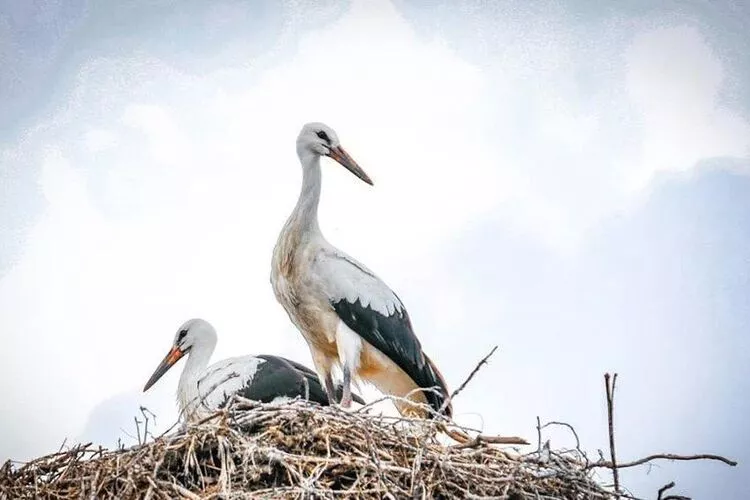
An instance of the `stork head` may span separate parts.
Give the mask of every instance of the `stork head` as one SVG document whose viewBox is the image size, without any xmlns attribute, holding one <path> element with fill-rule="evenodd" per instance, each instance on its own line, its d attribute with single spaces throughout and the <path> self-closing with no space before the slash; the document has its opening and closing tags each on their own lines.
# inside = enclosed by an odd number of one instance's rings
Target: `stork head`
<svg viewBox="0 0 750 500">
<path fill-rule="evenodd" d="M 303 165 L 307 164 L 304 159 L 311 156 L 326 156 L 330 157 L 346 168 L 360 179 L 370 185 L 374 185 L 372 181 L 364 171 L 342 147 L 335 131 L 327 125 L 317 122 L 312 122 L 304 125 L 297 139 L 297 152 L 302 161 Z"/>
<path fill-rule="evenodd" d="M 216 332 L 212 325 L 203 319 L 191 319 L 182 324 L 177 331 L 174 338 L 173 344 L 170 350 L 158 366 L 144 387 L 144 392 L 157 382 L 162 376 L 184 356 L 192 350 L 210 351 L 213 351 L 217 340 Z"/>
</svg>

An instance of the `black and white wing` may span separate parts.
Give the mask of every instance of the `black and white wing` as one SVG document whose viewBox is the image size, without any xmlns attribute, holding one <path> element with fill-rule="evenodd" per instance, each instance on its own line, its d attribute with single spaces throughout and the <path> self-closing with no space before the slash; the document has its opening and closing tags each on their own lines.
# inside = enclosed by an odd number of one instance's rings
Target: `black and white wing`
<svg viewBox="0 0 750 500">
<path fill-rule="evenodd" d="M 280 357 L 269 355 L 260 355 L 256 356 L 263 361 L 251 384 L 242 391 L 241 395 L 246 398 L 262 402 L 275 402 L 297 398 L 305 399 L 323 404 L 328 404 L 327 396 L 319 383 L 311 383 L 307 377 L 293 366 L 289 361 Z"/>
<path fill-rule="evenodd" d="M 328 399 L 316 373 L 303 365 L 281 357 L 269 355 L 260 355 L 226 359 L 211 366 L 204 377 L 198 383 L 198 391 L 204 408 L 214 410 L 224 407 L 235 394 L 251 400 L 267 403 L 287 399 L 300 398 L 328 406 Z M 359 397 L 358 402 L 364 403 Z"/>
<path fill-rule="evenodd" d="M 343 323 L 392 361 L 408 375 L 418 387 L 435 389 L 430 391 L 423 391 L 429 405 L 438 412 L 448 395 L 447 387 L 440 373 L 428 357 L 423 353 L 421 345 L 413 331 L 408 313 L 398 296 L 369 269 L 349 256 L 334 249 L 326 249 L 318 254 L 313 264 L 313 270 L 332 306 Z M 450 416 L 451 410 L 449 406 L 444 412 Z"/>
<path fill-rule="evenodd" d="M 213 411 L 223 407 L 233 395 L 238 394 L 245 396 L 248 390 L 253 386 L 265 360 L 252 356 L 242 356 L 240 357 L 228 358 L 215 363 L 208 368 L 205 375 L 198 381 L 197 394 L 198 401 L 190 402 L 195 407 Z"/>
</svg>

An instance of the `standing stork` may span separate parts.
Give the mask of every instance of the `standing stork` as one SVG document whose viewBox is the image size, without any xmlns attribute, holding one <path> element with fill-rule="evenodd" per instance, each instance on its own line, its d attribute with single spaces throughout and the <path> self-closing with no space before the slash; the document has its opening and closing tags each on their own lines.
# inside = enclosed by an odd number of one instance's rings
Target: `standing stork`
<svg viewBox="0 0 750 500">
<path fill-rule="evenodd" d="M 368 176 L 341 146 L 336 133 L 323 123 L 309 123 L 304 125 L 297 139 L 296 148 L 303 170 L 302 189 L 295 208 L 283 227 L 273 252 L 271 280 L 275 296 L 308 343 L 316 369 L 324 385 L 330 401 L 334 403 L 333 366 L 340 366 L 343 373 L 342 407 L 351 406 L 351 380 L 360 379 L 371 383 L 382 392 L 399 397 L 395 402 L 400 413 L 426 416 L 424 409 L 411 403 L 427 403 L 435 412 L 442 411 L 449 417 L 452 412 L 451 404 L 446 404 L 448 396 L 447 386 L 437 367 L 423 351 L 413 331 L 408 313 L 398 296 L 368 268 L 329 243 L 320 232 L 317 214 L 321 191 L 321 156 L 329 156 L 369 185 L 373 184 Z"/>
<path fill-rule="evenodd" d="M 200 419 L 225 406 L 234 394 L 260 402 L 280 402 L 298 397 L 326 406 L 330 403 L 327 394 L 321 385 L 316 373 L 303 365 L 279 356 L 265 355 L 228 358 L 208 366 L 209 361 L 217 342 L 216 331 L 210 323 L 202 319 L 190 319 L 181 326 L 174 337 L 173 345 L 144 387 L 144 393 L 184 356 L 188 356 L 179 381 L 177 397 L 181 413 L 189 422 Z M 355 401 L 364 405 L 364 400 L 355 395 Z M 342 389 L 339 385 L 337 392 L 342 395 Z"/>
</svg>

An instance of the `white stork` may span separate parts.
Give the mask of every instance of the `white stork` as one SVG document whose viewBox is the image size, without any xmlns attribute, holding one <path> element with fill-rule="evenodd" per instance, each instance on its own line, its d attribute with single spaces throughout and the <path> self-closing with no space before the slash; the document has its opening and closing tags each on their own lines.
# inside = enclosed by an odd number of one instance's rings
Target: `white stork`
<svg viewBox="0 0 750 500">
<path fill-rule="evenodd" d="M 208 367 L 208 363 L 217 343 L 216 331 L 210 323 L 201 319 L 191 319 L 183 324 L 176 333 L 172 347 L 143 388 L 144 393 L 155 383 L 183 356 L 188 356 L 178 384 L 177 398 L 181 413 L 189 421 L 200 419 L 225 406 L 232 395 L 237 394 L 248 399 L 264 402 L 281 402 L 298 397 L 327 406 L 330 402 L 314 371 L 300 364 L 282 357 L 269 355 L 244 356 L 225 359 Z M 356 402 L 364 404 L 362 399 L 355 395 Z M 342 389 L 339 385 L 337 393 L 342 394 Z"/>
<path fill-rule="evenodd" d="M 418 403 L 427 403 L 436 412 L 441 410 L 449 417 L 453 411 L 449 403 L 442 408 L 448 397 L 447 385 L 437 367 L 422 350 L 420 342 L 414 334 L 408 313 L 398 296 L 368 268 L 329 243 L 320 232 L 317 214 L 321 191 L 320 156 L 331 157 L 367 184 L 373 184 L 368 176 L 341 146 L 336 133 L 323 123 L 309 123 L 304 125 L 297 139 L 296 147 L 303 171 L 302 189 L 295 208 L 283 227 L 273 252 L 271 280 L 275 295 L 308 343 L 316 369 L 324 385 L 330 401 L 334 403 L 333 366 L 340 366 L 343 373 L 342 407 L 349 407 L 352 399 L 351 384 L 358 379 L 371 383 L 382 392 Z M 425 416 L 426 412 L 418 406 L 397 400 L 395 404 L 401 413 Z"/>
</svg>

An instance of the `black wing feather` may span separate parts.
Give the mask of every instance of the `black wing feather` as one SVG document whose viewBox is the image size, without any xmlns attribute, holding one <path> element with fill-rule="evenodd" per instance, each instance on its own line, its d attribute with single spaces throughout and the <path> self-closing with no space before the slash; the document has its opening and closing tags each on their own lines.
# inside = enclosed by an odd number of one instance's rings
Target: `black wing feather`
<svg viewBox="0 0 750 500">
<path fill-rule="evenodd" d="M 276 356 L 278 358 L 284 360 L 305 376 L 309 381 L 311 393 L 313 388 L 317 391 L 319 388 L 325 395 L 325 391 L 316 372 L 308 367 L 290 359 Z M 335 387 L 336 391 L 336 397 L 340 402 L 343 392 L 343 387 L 340 383 Z M 352 392 L 352 400 L 363 405 L 367 403 L 357 394 Z"/>
<path fill-rule="evenodd" d="M 285 396 L 291 398 L 299 397 L 305 400 L 309 395 L 309 400 L 324 405 L 328 405 L 328 398 L 319 383 L 311 383 L 305 375 L 297 370 L 286 359 L 273 356 L 261 355 L 256 357 L 263 360 L 252 378 L 237 394 L 247 399 L 264 403 L 269 403 L 278 397 Z M 229 401 L 231 395 L 226 395 L 224 400 L 218 407 L 224 408 Z"/>
<path fill-rule="evenodd" d="M 266 355 L 260 355 L 256 357 L 263 360 L 250 382 L 242 389 L 236 393 L 247 399 L 264 403 L 268 403 L 281 396 L 292 398 L 298 397 L 325 406 L 329 406 L 329 400 L 316 372 L 301 364 L 280 356 Z M 358 394 L 352 394 L 352 399 L 361 405 L 366 403 Z M 336 397 L 340 401 L 342 394 L 342 385 L 336 387 L 337 393 Z M 219 408 L 225 407 L 230 398 L 228 394 Z"/>
<path fill-rule="evenodd" d="M 314 384 L 309 382 L 308 378 L 285 359 L 276 356 L 266 355 L 256 356 L 266 361 L 260 365 L 251 382 L 240 393 L 243 397 L 266 403 L 271 401 L 277 397 L 285 396 L 291 398 L 299 397 L 303 399 L 307 398 L 311 401 L 324 405 L 328 404 L 327 396 L 318 383 Z"/>
<path fill-rule="evenodd" d="M 431 364 L 422 351 L 421 344 L 413 332 L 409 316 L 406 310 L 398 308 L 390 315 L 386 316 L 361 303 L 358 298 L 353 304 L 344 298 L 331 304 L 340 318 L 346 325 L 399 366 L 419 387 L 426 389 L 432 388 L 437 390 L 423 391 L 428 403 L 435 411 L 439 411 L 447 397 L 447 388 L 440 375 L 436 373 Z M 448 408 L 445 413 L 451 413 Z"/>
</svg>

